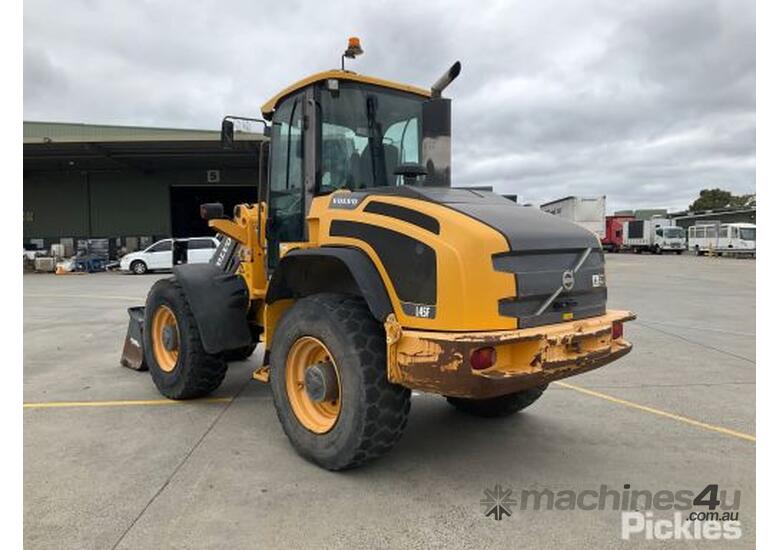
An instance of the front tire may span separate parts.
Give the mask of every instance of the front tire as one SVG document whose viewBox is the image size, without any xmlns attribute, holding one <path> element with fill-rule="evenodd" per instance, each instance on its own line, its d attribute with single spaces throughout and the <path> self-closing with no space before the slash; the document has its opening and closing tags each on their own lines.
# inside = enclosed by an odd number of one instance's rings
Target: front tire
<svg viewBox="0 0 780 550">
<path fill-rule="evenodd" d="M 145 274 L 148 270 L 146 263 L 140 260 L 137 260 L 131 263 L 130 269 L 133 274 L 140 275 Z"/>
<path fill-rule="evenodd" d="M 548 386 L 545 385 L 514 393 L 485 399 L 473 399 L 454 397 L 447 397 L 447 402 L 460 411 L 475 416 L 488 418 L 505 417 L 516 413 L 528 407 L 540 398 Z"/>
<path fill-rule="evenodd" d="M 410 390 L 387 381 L 386 342 L 383 327 L 373 317 L 362 299 L 339 294 L 318 294 L 301 299 L 284 316 L 275 332 L 271 352 L 271 385 L 276 411 L 283 428 L 296 451 L 305 458 L 327 469 L 340 470 L 357 467 L 386 453 L 398 442 L 405 428 L 410 407 Z M 313 399 L 308 371 L 315 367 L 332 373 L 319 399 Z"/>
<path fill-rule="evenodd" d="M 160 393 L 169 399 L 190 399 L 204 396 L 215 390 L 221 383 L 224 378 L 227 366 L 223 358 L 218 355 L 210 355 L 204 351 L 197 326 L 183 290 L 174 277 L 157 281 L 152 287 L 148 295 L 144 315 L 144 327 L 143 334 L 145 359 L 154 382 Z"/>
</svg>

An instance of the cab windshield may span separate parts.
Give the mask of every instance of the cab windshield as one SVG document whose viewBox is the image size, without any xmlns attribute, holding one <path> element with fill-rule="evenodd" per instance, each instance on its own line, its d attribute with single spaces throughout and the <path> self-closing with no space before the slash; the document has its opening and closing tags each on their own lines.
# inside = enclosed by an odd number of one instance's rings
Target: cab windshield
<svg viewBox="0 0 780 550">
<path fill-rule="evenodd" d="M 752 241 L 756 241 L 756 228 L 740 228 L 739 230 L 740 234 L 740 238 L 743 240 Z"/>
<path fill-rule="evenodd" d="M 664 228 L 665 237 L 670 238 L 680 238 L 680 239 L 684 238 L 684 232 L 682 228 L 676 227 Z"/>
<path fill-rule="evenodd" d="M 319 178 L 320 194 L 344 188 L 352 190 L 375 187 L 400 185 L 403 178 L 394 173 L 401 163 L 420 163 L 421 153 L 421 123 L 423 98 L 411 94 L 378 88 L 373 86 L 340 81 L 336 90 L 329 89 L 328 83 L 323 83 L 320 89 L 321 138 L 320 143 L 321 167 Z"/>
</svg>

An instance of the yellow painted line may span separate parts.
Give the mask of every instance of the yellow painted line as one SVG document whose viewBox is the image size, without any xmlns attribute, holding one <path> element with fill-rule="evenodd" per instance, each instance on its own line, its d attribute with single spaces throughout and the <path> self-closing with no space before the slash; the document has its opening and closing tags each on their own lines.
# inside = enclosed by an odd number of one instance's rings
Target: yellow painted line
<svg viewBox="0 0 780 550">
<path fill-rule="evenodd" d="M 727 435 L 752 442 L 756 442 L 756 437 L 753 435 L 710 424 L 693 419 L 650 407 L 615 397 L 588 389 L 559 381 L 554 383 L 568 389 L 638 410 L 675 420 L 684 423 L 703 429 Z"/>
<path fill-rule="evenodd" d="M 52 402 L 24 403 L 22 408 L 29 409 L 70 408 L 99 407 L 149 406 L 164 405 L 176 405 L 206 403 L 229 403 L 234 399 L 231 397 L 214 397 L 210 398 L 203 398 L 195 400 L 171 400 L 167 399 L 145 400 L 125 400 L 103 401 L 63 402 Z"/>
<path fill-rule="evenodd" d="M 132 297 L 126 296 L 102 295 L 67 294 L 24 294 L 23 298 L 65 298 L 88 299 L 98 299 L 121 300 L 144 301 L 145 298 Z"/>
</svg>

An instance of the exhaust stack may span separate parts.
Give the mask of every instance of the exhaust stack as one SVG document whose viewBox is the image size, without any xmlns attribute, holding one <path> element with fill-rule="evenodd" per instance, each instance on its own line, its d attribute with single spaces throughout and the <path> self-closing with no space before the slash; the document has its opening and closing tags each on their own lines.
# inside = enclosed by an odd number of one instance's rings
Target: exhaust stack
<svg viewBox="0 0 780 550">
<path fill-rule="evenodd" d="M 448 70 L 448 71 L 435 82 L 431 88 L 431 96 L 434 98 L 440 98 L 442 92 L 460 73 L 461 69 L 461 65 L 460 61 L 456 61 Z"/>
</svg>

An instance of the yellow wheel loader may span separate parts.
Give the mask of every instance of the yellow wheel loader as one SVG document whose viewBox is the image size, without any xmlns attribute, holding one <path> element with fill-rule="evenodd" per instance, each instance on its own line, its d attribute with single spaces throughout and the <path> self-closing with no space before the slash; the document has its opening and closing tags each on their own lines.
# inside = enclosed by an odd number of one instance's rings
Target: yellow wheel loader
<svg viewBox="0 0 780 550">
<path fill-rule="evenodd" d="M 440 93 L 461 72 L 458 62 L 429 90 L 342 70 L 317 73 L 286 88 L 262 106 L 268 139 L 260 148 L 259 203 L 239 205 L 228 220 L 219 204 L 202 205 L 201 213 L 222 240 L 210 264 L 176 266 L 172 278 L 158 281 L 150 290 L 143 314 L 143 356 L 159 392 L 172 399 L 196 398 L 215 390 L 224 378 L 228 359 L 248 355 L 259 342 L 265 350 L 253 378 L 270 384 L 278 420 L 298 453 L 325 468 L 339 470 L 358 466 L 389 451 L 399 440 L 407 422 L 412 390 L 440 394 L 458 410 L 487 418 L 512 414 L 538 400 L 550 382 L 598 368 L 627 354 L 632 346 L 623 336 L 623 323 L 634 318 L 631 312 L 607 310 L 604 256 L 597 236 L 581 227 L 491 192 L 450 187 L 450 101 Z M 223 137 L 228 145 L 232 138 L 232 120 L 223 120 Z M 361 53 L 359 43 L 351 39 L 346 58 Z"/>
</svg>

